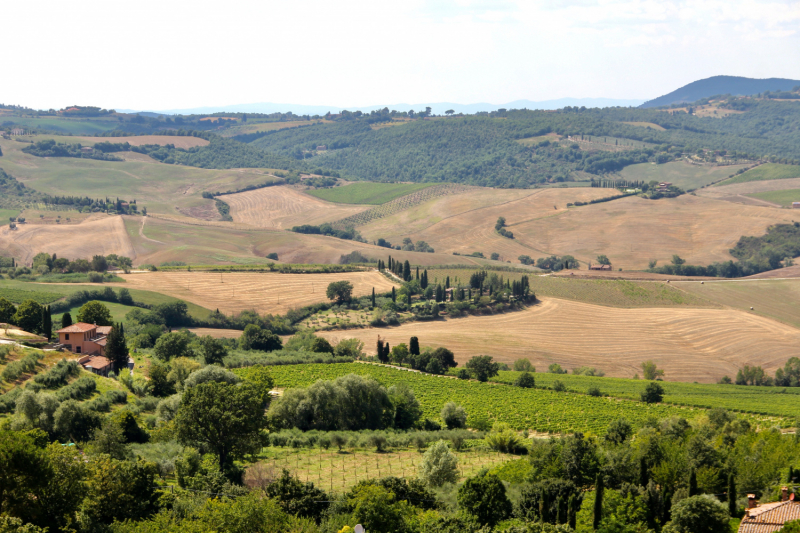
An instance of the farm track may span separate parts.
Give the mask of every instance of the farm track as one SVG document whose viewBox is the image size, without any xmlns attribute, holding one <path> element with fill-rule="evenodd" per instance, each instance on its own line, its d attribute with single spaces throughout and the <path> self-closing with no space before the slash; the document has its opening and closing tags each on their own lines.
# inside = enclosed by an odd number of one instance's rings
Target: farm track
<svg viewBox="0 0 800 533">
<path fill-rule="evenodd" d="M 768 373 L 784 364 L 788 354 L 795 353 L 800 340 L 800 330 L 766 318 L 731 309 L 662 308 L 619 309 L 546 297 L 540 304 L 524 310 L 488 316 L 474 316 L 429 322 L 415 322 L 392 328 L 371 328 L 356 330 L 321 332 L 322 337 L 340 339 L 354 337 L 363 340 L 367 349 L 372 351 L 378 334 L 393 346 L 417 335 L 422 346 L 443 346 L 452 349 L 461 365 L 474 355 L 491 355 L 500 361 L 510 363 L 519 358 L 529 358 L 535 366 L 545 368 L 554 361 L 569 369 L 580 366 L 594 366 L 615 377 L 630 377 L 641 371 L 640 362 L 651 359 L 666 371 L 666 380 L 714 382 L 724 375 L 733 375 L 745 364 L 761 365 Z"/>
<path fill-rule="evenodd" d="M 379 293 L 389 291 L 393 285 L 387 278 L 375 271 L 323 274 L 295 274 L 228 272 L 223 273 L 201 272 L 156 272 L 141 274 L 123 274 L 126 283 L 107 283 L 107 285 L 154 291 L 191 302 L 200 306 L 227 314 L 249 310 L 255 310 L 261 313 L 283 314 L 289 310 L 320 302 L 329 301 L 325 294 L 328 284 L 334 281 L 350 281 L 354 287 L 354 295 L 361 296 L 370 294 L 373 288 Z"/>
</svg>

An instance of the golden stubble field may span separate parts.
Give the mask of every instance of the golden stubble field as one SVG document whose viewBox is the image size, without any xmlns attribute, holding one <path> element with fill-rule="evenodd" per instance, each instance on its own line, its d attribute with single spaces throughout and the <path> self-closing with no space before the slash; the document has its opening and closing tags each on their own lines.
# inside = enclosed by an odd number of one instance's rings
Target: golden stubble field
<svg viewBox="0 0 800 533">
<path fill-rule="evenodd" d="M 121 216 L 94 215 L 78 224 L 20 224 L 14 231 L 7 226 L 0 226 L 0 249 L 8 255 L 15 257 L 20 264 L 29 264 L 37 253 L 44 252 L 71 259 L 85 258 L 90 259 L 93 255 L 100 254 L 104 255 L 113 254 L 135 257 L 135 252 Z"/>
<path fill-rule="evenodd" d="M 272 229 L 289 229 L 293 226 L 307 224 L 318 225 L 324 222 L 332 222 L 366 210 L 372 207 L 367 205 L 349 205 L 330 203 L 286 186 L 273 186 L 241 193 L 226 195 L 219 198 L 231 206 L 231 215 L 236 222 Z"/>
<path fill-rule="evenodd" d="M 459 194 L 435 199 L 405 211 L 358 228 L 367 239 L 387 238 L 390 242 L 399 244 L 404 237 L 410 237 L 413 241 L 424 240 L 438 252 L 468 254 L 482 251 L 487 258 L 492 253 L 499 253 L 502 259 L 516 262 L 519 255 L 541 256 L 551 254 L 549 250 L 530 242 L 502 237 L 494 230 L 498 217 L 505 217 L 508 229 L 517 235 L 517 226 L 538 219 L 550 219 L 568 211 L 566 204 L 605 197 L 617 193 L 613 189 L 587 188 L 563 188 L 528 190 L 490 189 L 477 189 Z"/>
<path fill-rule="evenodd" d="M 650 200 L 633 197 L 573 209 L 554 217 L 542 218 L 510 227 L 520 243 L 560 254 L 570 254 L 581 260 L 592 260 L 599 254 L 607 254 L 615 269 L 646 269 L 649 260 L 654 259 L 660 264 L 670 263 L 673 254 L 677 254 L 691 264 L 705 264 L 733 259 L 728 250 L 734 246 L 741 236 L 761 236 L 771 224 L 792 221 L 792 211 L 737 204 L 689 195 L 684 195 L 674 199 Z"/>
<path fill-rule="evenodd" d="M 289 310 L 320 302 L 328 301 L 325 290 L 330 282 L 347 280 L 353 284 L 355 297 L 371 294 L 373 287 L 377 293 L 390 291 L 393 283 L 376 271 L 324 274 L 297 274 L 230 272 L 182 272 L 157 272 L 122 274 L 126 282 L 107 284 L 115 286 L 154 291 L 187 301 L 212 310 L 218 309 L 225 314 L 247 310 L 255 310 L 261 313 L 282 314 Z"/>
<path fill-rule="evenodd" d="M 452 350 L 461 366 L 473 355 L 490 355 L 499 361 L 510 363 L 519 358 L 529 358 L 537 368 L 545 370 L 550 363 L 558 363 L 568 369 L 583 366 L 593 366 L 615 377 L 630 377 L 641 372 L 640 363 L 651 358 L 666 371 L 665 380 L 714 382 L 724 375 L 734 376 L 739 368 L 747 364 L 761 365 L 770 374 L 800 347 L 800 330 L 763 317 L 732 309 L 657 308 L 641 309 L 613 308 L 545 297 L 540 304 L 522 311 L 486 316 L 460 318 L 430 322 L 415 322 L 392 328 L 374 328 L 318 333 L 329 339 L 360 338 L 365 344 L 365 351 L 374 354 L 378 334 L 393 346 L 417 336 L 422 347 L 444 346 Z"/>
</svg>

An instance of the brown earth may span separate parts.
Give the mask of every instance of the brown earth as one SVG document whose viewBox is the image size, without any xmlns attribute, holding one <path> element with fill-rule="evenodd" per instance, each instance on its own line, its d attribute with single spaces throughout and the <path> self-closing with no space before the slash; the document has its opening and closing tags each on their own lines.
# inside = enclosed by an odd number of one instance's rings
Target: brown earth
<svg viewBox="0 0 800 533">
<path fill-rule="evenodd" d="M 135 257 L 135 252 L 121 216 L 96 215 L 78 224 L 48 225 L 21 224 L 13 231 L 7 226 L 0 227 L 0 249 L 17 259 L 20 264 L 30 264 L 34 256 L 40 252 L 45 252 L 69 259 L 89 258 L 97 254 L 107 255 L 114 254 Z"/>
<path fill-rule="evenodd" d="M 293 226 L 307 224 L 318 225 L 324 222 L 331 222 L 367 210 L 373 206 L 336 204 L 322 200 L 286 186 L 273 186 L 246 192 L 228 195 L 221 197 L 231 208 L 231 215 L 235 221 L 258 227 L 274 229 L 289 229 Z"/>
<path fill-rule="evenodd" d="M 714 382 L 724 375 L 732 376 L 745 364 L 761 365 L 770 374 L 785 363 L 788 354 L 795 353 L 800 342 L 800 330 L 760 316 L 732 309 L 693 309 L 671 308 L 627 309 L 605 307 L 577 302 L 546 298 L 541 303 L 526 310 L 489 316 L 459 318 L 429 322 L 415 322 L 392 328 L 373 328 L 317 333 L 329 339 L 358 338 L 363 341 L 367 352 L 373 353 L 378 334 L 392 345 L 409 342 L 410 336 L 417 336 L 422 347 L 444 346 L 452 350 L 461 367 L 473 355 L 490 355 L 500 362 L 510 363 L 519 358 L 529 358 L 536 367 L 545 368 L 552 363 L 558 363 L 568 369 L 581 366 L 593 366 L 614 377 L 630 377 L 641 371 L 641 362 L 651 359 L 666 371 L 665 380 Z"/>
<path fill-rule="evenodd" d="M 117 144 L 128 143 L 133 146 L 152 145 L 159 145 L 164 146 L 168 144 L 173 144 L 176 148 L 187 149 L 200 146 L 207 146 L 209 141 L 201 138 L 188 136 L 150 135 L 145 135 L 141 136 L 115 137 L 73 137 L 75 141 L 84 144 L 94 144 L 98 142 L 107 142 Z"/>
<path fill-rule="evenodd" d="M 373 288 L 378 292 L 390 291 L 393 284 L 384 276 L 376 271 L 324 274 L 292 274 L 233 272 L 223 273 L 183 272 L 157 272 L 122 274 L 127 282 L 106 284 L 115 286 L 154 291 L 187 301 L 212 310 L 216 309 L 225 314 L 247 310 L 255 310 L 261 313 L 282 314 L 291 309 L 329 300 L 326 296 L 326 290 L 329 283 L 336 281 L 349 281 L 354 285 L 354 296 L 362 296 L 370 294 Z"/>
</svg>

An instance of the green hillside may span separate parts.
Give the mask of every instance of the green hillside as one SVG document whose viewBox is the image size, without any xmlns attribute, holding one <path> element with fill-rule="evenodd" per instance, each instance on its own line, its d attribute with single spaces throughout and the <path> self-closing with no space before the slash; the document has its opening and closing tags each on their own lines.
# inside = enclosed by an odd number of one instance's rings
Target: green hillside
<svg viewBox="0 0 800 533">
<path fill-rule="evenodd" d="M 796 178 L 800 177 L 800 165 L 790 165 L 782 164 L 768 163 L 756 167 L 739 175 L 718 184 L 719 185 L 726 185 L 756 181 L 764 181 Z"/>
<path fill-rule="evenodd" d="M 306 192 L 318 198 L 332 202 L 351 204 L 359 204 L 380 205 L 399 197 L 403 196 L 430 186 L 432 184 L 410 184 L 376 183 L 366 182 L 364 183 L 356 183 L 349 185 L 326 189 L 310 190 Z"/>
</svg>

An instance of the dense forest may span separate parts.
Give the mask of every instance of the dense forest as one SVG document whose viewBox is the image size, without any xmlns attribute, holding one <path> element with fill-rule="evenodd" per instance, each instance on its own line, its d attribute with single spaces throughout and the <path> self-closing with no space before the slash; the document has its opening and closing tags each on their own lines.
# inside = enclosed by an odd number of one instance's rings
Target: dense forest
<svg viewBox="0 0 800 533">
<path fill-rule="evenodd" d="M 354 178 L 390 181 L 458 182 L 489 186 L 526 187 L 539 182 L 567 180 L 572 170 L 600 174 L 616 171 L 626 166 L 647 161 L 666 162 L 681 154 L 692 154 L 705 149 L 724 152 L 732 158 L 751 159 L 771 156 L 790 163 L 800 159 L 800 109 L 787 102 L 749 101 L 747 112 L 718 119 L 702 118 L 684 113 L 672 114 L 661 111 L 626 108 L 589 109 L 566 108 L 557 112 L 516 110 L 437 119 L 422 118 L 400 126 L 372 129 L 369 114 L 360 118 L 349 115 L 346 120 L 276 131 L 248 137 L 252 145 L 266 152 L 277 153 L 301 160 L 312 158 L 315 165 L 332 168 Z M 526 146 L 516 140 L 539 137 L 549 133 L 570 136 L 612 137 L 650 143 L 650 148 L 619 151 L 582 151 L 576 143 L 543 141 Z M 629 125 L 624 122 L 646 122 L 662 127 L 663 131 L 654 128 Z M 317 152 L 316 147 L 326 145 L 326 151 Z M 738 99 L 729 104 L 734 108 Z"/>
</svg>

